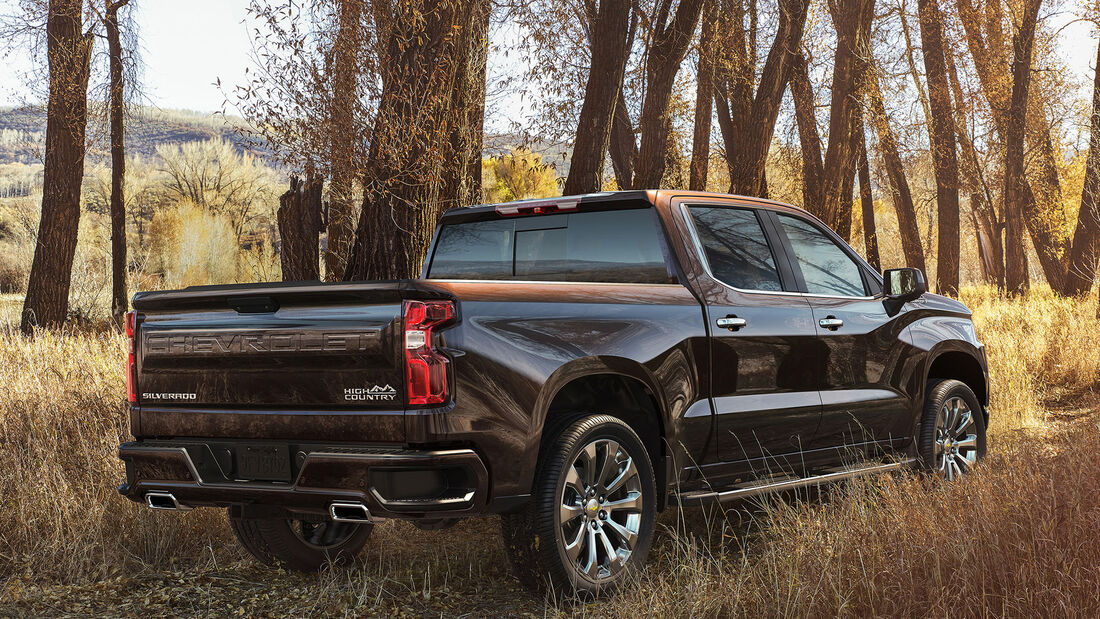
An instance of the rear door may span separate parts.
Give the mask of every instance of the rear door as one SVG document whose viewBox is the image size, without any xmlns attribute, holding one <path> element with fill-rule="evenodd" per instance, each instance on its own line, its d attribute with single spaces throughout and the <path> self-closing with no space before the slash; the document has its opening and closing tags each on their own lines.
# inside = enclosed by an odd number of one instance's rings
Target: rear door
<svg viewBox="0 0 1100 619">
<path fill-rule="evenodd" d="M 792 271 L 765 219 L 765 212 L 734 204 L 712 203 L 684 203 L 681 207 L 707 274 L 699 281 L 706 308 L 711 336 L 711 394 L 716 417 L 718 459 L 723 462 L 760 461 L 754 468 L 767 466 L 761 459 L 799 452 L 815 435 L 820 419 L 820 403 L 816 379 L 822 368 L 823 352 L 814 327 L 812 309 L 796 290 Z"/>
<path fill-rule="evenodd" d="M 824 371 L 821 378 L 822 424 L 813 445 L 817 447 L 852 446 L 860 449 L 902 438 L 894 435 L 898 422 L 908 411 L 899 369 L 901 348 L 897 344 L 902 322 L 887 313 L 881 298 L 881 285 L 870 269 L 844 241 L 816 221 L 790 213 L 770 212 L 789 254 L 798 284 L 812 308 L 819 346 L 824 354 Z"/>
</svg>

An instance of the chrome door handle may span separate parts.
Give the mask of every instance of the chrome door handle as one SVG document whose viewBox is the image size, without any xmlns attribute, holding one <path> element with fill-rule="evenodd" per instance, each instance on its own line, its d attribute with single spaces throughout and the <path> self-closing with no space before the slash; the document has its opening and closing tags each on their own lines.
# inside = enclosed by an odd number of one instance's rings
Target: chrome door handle
<svg viewBox="0 0 1100 619">
<path fill-rule="evenodd" d="M 717 319 L 716 323 L 719 327 L 728 329 L 735 331 L 746 326 L 747 322 L 745 319 L 734 316 L 729 316 Z"/>
<path fill-rule="evenodd" d="M 835 331 L 844 325 L 844 321 L 833 316 L 829 316 L 819 321 L 819 325 L 823 328 Z"/>
</svg>

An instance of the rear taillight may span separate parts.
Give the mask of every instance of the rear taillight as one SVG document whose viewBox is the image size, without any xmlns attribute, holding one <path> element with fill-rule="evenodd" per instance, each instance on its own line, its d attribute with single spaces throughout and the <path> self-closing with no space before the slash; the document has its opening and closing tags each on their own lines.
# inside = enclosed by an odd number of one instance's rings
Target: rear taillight
<svg viewBox="0 0 1100 619">
<path fill-rule="evenodd" d="M 433 350 L 431 338 L 432 328 L 451 320 L 454 315 L 454 305 L 448 301 L 404 301 L 404 335 L 408 405 L 440 404 L 447 401 L 449 392 L 447 366 L 449 361 L 446 357 Z"/>
<path fill-rule="evenodd" d="M 135 355 L 136 311 L 129 311 L 125 317 L 125 330 L 128 340 L 128 350 L 126 370 L 126 380 L 128 399 L 129 403 L 136 403 L 137 399 L 136 394 L 136 366 Z"/>
</svg>

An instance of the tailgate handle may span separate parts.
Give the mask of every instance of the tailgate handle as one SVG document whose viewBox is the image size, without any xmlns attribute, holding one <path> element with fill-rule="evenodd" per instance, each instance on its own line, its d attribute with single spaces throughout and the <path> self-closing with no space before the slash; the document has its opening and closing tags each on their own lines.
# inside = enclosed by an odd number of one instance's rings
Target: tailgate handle
<svg viewBox="0 0 1100 619">
<path fill-rule="evenodd" d="M 273 313 L 279 309 L 279 304 L 274 298 L 265 296 L 253 296 L 250 297 L 229 298 L 228 305 L 239 313 Z"/>
</svg>

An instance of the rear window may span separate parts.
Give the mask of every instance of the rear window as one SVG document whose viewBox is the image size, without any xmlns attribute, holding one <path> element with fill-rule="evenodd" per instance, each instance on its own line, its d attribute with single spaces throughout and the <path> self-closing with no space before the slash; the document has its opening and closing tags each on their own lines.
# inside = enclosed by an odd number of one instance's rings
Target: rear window
<svg viewBox="0 0 1100 619">
<path fill-rule="evenodd" d="M 427 277 L 438 279 L 507 279 L 541 281 L 572 281 L 622 283 L 666 283 L 670 281 L 655 215 L 652 209 L 630 209 L 540 216 L 500 220 L 468 222 L 446 225 L 441 229 Z"/>
</svg>

